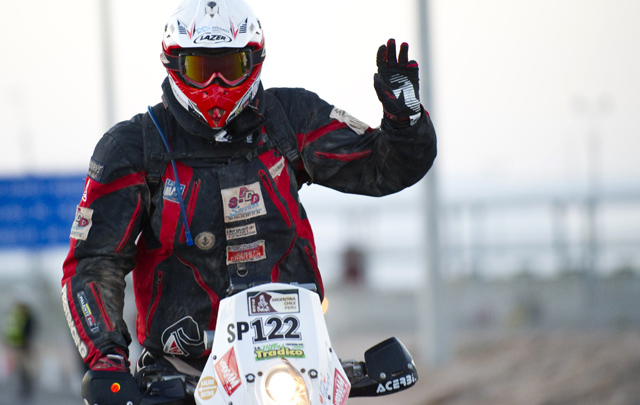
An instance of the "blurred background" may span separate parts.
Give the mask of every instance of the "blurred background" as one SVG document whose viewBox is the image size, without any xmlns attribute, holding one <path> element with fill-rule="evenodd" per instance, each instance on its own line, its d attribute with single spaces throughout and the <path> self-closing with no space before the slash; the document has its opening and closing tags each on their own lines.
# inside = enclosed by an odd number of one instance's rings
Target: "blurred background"
<svg viewBox="0 0 640 405">
<path fill-rule="evenodd" d="M 346 195 L 317 186 L 303 187 L 301 197 L 313 225 L 329 304 L 327 322 L 337 350 L 343 358 L 361 357 L 365 349 L 395 334 L 409 347 L 421 369 L 417 387 L 397 395 L 365 402 L 383 404 L 640 404 L 640 130 L 640 51 L 640 2 L 633 0 L 399 0 L 327 0 L 319 3 L 296 0 L 251 0 L 265 30 L 267 57 L 262 76 L 264 87 L 305 87 L 372 126 L 379 125 L 382 112 L 372 85 L 377 48 L 391 37 L 410 43 L 410 56 L 421 64 L 422 99 L 435 124 L 440 149 L 436 164 L 425 180 L 404 191 L 381 199 Z M 68 248 L 68 234 L 93 148 L 106 129 L 160 101 L 160 84 L 166 74 L 159 60 L 163 26 L 178 1 L 64 0 L 49 3 L 9 2 L 0 33 L 11 44 L 0 65 L 0 119 L 4 144 L 0 151 L 0 334 L 0 405 L 20 403 L 20 372 L 31 374 L 32 403 L 81 403 L 78 392 L 83 371 L 60 306 L 61 266 Z M 31 310 L 31 349 L 20 348 L 14 331 L 29 318 L 23 308 Z M 131 326 L 135 315 L 130 292 L 125 316 Z"/>
</svg>

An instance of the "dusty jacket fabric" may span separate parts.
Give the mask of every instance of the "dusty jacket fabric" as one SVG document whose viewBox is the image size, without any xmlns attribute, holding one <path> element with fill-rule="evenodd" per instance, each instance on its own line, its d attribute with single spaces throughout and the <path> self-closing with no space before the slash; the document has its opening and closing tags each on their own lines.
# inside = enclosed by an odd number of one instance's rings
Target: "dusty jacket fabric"
<svg viewBox="0 0 640 405">
<path fill-rule="evenodd" d="M 234 120 L 235 142 L 215 142 L 213 133 L 178 105 L 166 81 L 163 85 L 163 103 L 153 108 L 174 152 L 187 152 L 176 162 L 179 184 L 169 163 L 159 184 L 155 187 L 147 181 L 145 155 L 150 153 L 143 140 L 143 127 L 149 123 L 145 113 L 118 124 L 105 134 L 96 146 L 71 232 L 71 247 L 63 268 L 62 291 L 63 307 L 75 342 L 82 356 L 89 364 L 116 348 L 125 350 L 132 339 L 122 316 L 124 302 L 125 276 L 132 271 L 137 310 L 136 335 L 140 343 L 151 350 L 178 356 L 196 358 L 205 355 L 202 332 L 215 329 L 219 301 L 226 296 L 231 284 L 267 281 L 315 283 L 319 292 L 323 293 L 311 228 L 297 193 L 304 183 L 319 184 L 342 192 L 378 196 L 394 193 L 419 181 L 431 166 L 436 154 L 435 133 L 427 112 L 412 128 L 394 129 L 384 120 L 380 128 L 372 129 L 304 89 L 282 88 L 269 90 L 280 102 L 294 132 L 300 157 L 295 166 L 276 149 L 268 147 L 271 137 L 265 128 L 265 98 L 261 88 L 253 105 Z M 195 243 L 188 247 L 178 199 L 184 200 L 188 224 Z M 213 158 L 202 152 L 215 151 Z"/>
</svg>

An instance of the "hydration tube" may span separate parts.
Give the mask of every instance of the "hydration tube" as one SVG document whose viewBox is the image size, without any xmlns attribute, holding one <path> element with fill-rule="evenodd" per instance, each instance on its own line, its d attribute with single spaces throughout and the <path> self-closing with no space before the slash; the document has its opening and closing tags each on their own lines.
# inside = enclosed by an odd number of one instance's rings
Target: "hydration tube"
<svg viewBox="0 0 640 405">
<path fill-rule="evenodd" d="M 171 159 L 171 163 L 174 175 L 175 181 L 177 184 L 177 189 L 180 194 L 177 199 L 179 203 L 181 214 L 183 221 L 183 227 L 185 231 L 186 243 L 188 246 L 192 246 L 193 242 L 190 231 L 183 199 L 182 192 L 180 192 L 180 182 L 176 165 L 174 159 Z M 171 153 L 172 151 L 167 139 L 154 114 L 153 114 L 151 106 L 148 106 L 148 111 L 152 120 L 155 125 L 168 152 Z"/>
</svg>

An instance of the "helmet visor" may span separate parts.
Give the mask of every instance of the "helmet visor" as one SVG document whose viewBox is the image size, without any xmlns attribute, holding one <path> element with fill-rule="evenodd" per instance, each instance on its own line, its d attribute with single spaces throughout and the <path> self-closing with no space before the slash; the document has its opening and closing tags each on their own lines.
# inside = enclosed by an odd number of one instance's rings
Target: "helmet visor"
<svg viewBox="0 0 640 405">
<path fill-rule="evenodd" d="M 186 82 L 195 87 L 199 88 L 203 88 L 209 85 L 217 78 L 221 80 L 223 84 L 231 87 L 238 85 L 250 76 L 253 67 L 252 60 L 252 53 L 250 49 L 242 49 L 230 53 L 218 54 L 204 53 L 184 52 L 179 54 L 179 73 Z"/>
</svg>

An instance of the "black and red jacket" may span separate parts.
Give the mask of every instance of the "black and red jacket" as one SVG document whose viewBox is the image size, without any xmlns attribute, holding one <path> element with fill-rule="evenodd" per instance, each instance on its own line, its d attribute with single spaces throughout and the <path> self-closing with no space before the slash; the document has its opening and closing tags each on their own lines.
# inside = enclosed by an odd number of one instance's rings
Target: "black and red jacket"
<svg viewBox="0 0 640 405">
<path fill-rule="evenodd" d="M 119 123 L 106 133 L 96 146 L 71 234 L 71 246 L 63 267 L 63 307 L 75 342 L 85 361 L 90 364 L 103 355 L 118 349 L 126 351 L 131 339 L 123 317 L 125 276 L 132 271 L 137 311 L 136 334 L 140 343 L 149 350 L 193 358 L 204 356 L 203 331 L 215 329 L 219 301 L 227 295 L 230 285 L 247 281 L 267 281 L 315 283 L 322 296 L 322 284 L 316 258 L 313 234 L 297 192 L 304 183 L 323 185 L 342 192 L 378 196 L 390 194 L 412 185 L 422 178 L 431 166 L 436 155 L 436 136 L 428 114 L 424 111 L 419 122 L 410 128 L 395 129 L 384 119 L 380 128 L 372 129 L 304 89 L 269 89 L 279 101 L 295 135 L 299 159 L 292 163 L 278 148 L 270 147 L 264 94 L 261 88 L 251 107 L 232 121 L 234 135 L 242 141 L 216 142 L 210 130 L 178 105 L 166 81 L 163 85 L 164 103 L 154 107 L 173 151 L 196 151 L 175 162 L 179 179 L 178 186 L 170 163 L 157 186 L 148 181 L 146 162 L 150 153 L 142 135 L 149 113 L 136 115 L 130 121 Z M 177 197 L 183 199 L 194 245 L 188 247 Z M 208 157 L 201 151 L 215 151 L 215 157 Z"/>
</svg>

